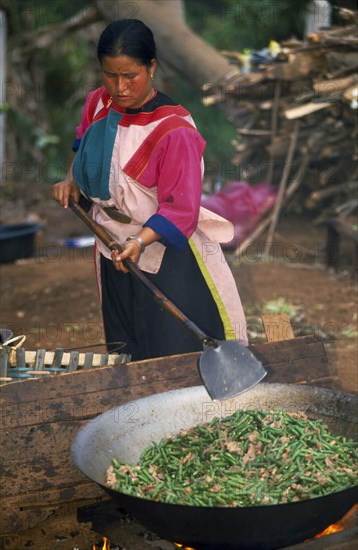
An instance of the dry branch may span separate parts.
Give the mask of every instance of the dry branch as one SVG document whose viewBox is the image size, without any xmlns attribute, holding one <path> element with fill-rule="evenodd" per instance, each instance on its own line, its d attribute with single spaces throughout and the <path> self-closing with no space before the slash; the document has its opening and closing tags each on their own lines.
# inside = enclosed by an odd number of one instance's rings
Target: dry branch
<svg viewBox="0 0 358 550">
<path fill-rule="evenodd" d="M 271 248 L 273 236 L 281 209 L 283 202 L 285 191 L 294 154 L 298 136 L 299 126 L 299 121 L 296 121 L 294 130 L 291 137 L 291 140 L 284 167 L 281 179 L 275 204 L 265 246 L 265 254 L 268 254 Z"/>
</svg>

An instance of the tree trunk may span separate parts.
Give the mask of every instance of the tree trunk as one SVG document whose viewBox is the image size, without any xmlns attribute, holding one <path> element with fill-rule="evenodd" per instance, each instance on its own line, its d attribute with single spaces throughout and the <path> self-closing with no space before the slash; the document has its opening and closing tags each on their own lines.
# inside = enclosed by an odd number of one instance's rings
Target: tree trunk
<svg viewBox="0 0 358 550">
<path fill-rule="evenodd" d="M 211 84 L 223 83 L 239 72 L 221 54 L 198 36 L 186 25 L 184 18 L 184 10 L 182 0 L 136 0 L 136 2 L 128 2 L 128 0 L 94 0 L 99 13 L 108 22 L 122 18 L 136 18 L 141 20 L 152 29 L 156 41 L 158 52 L 158 58 L 178 71 L 200 91 L 204 85 Z"/>
<path fill-rule="evenodd" d="M 239 75 L 239 70 L 231 65 L 222 55 L 188 28 L 185 22 L 184 4 L 182 0 L 137 0 L 133 2 L 126 0 L 92 0 L 92 4 L 60 23 L 49 25 L 27 31 L 25 24 L 23 33 L 9 36 L 7 88 L 6 100 L 16 114 L 34 122 L 34 127 L 39 127 L 45 132 L 51 131 L 47 124 L 46 101 L 39 101 L 35 91 L 45 89 L 43 67 L 39 66 L 35 54 L 37 50 L 51 49 L 57 46 L 63 36 L 91 26 L 104 20 L 104 24 L 122 18 L 135 18 L 143 20 L 153 30 L 158 50 L 158 58 L 165 65 L 177 71 L 198 90 L 212 86 L 221 96 L 227 92 L 227 82 Z M 21 150 L 24 156 L 25 151 L 38 164 L 45 161 L 45 156 L 42 150 L 35 148 L 24 132 L 10 131 L 6 154 L 8 165 L 17 166 L 17 151 Z M 217 105 L 230 120 L 232 112 L 232 98 L 227 101 L 223 101 Z M 30 90 L 30 96 L 26 95 L 24 102 L 24 90 Z M 7 9 L 9 4 L 5 2 Z"/>
</svg>

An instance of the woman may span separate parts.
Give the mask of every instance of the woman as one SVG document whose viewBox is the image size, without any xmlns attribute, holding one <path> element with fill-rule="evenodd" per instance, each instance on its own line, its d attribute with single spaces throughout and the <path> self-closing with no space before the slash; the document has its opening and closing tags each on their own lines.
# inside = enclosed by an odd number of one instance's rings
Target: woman
<svg viewBox="0 0 358 550">
<path fill-rule="evenodd" d="M 157 65 L 156 49 L 152 31 L 138 19 L 117 20 L 107 26 L 100 37 L 97 50 L 104 86 L 90 93 L 86 101 L 74 148 L 77 152 L 72 169 L 66 179 L 53 187 L 53 198 L 66 208 L 70 195 L 78 201 L 81 193 L 93 200 L 92 215 L 123 247 L 123 253 L 110 252 L 99 240 L 96 244 L 96 261 L 105 333 L 107 342 L 125 341 L 127 346 L 120 351 L 130 354 L 134 360 L 184 353 L 203 349 L 200 340 L 156 303 L 141 283 L 127 273 L 123 260 L 133 262 L 192 320 L 208 335 L 220 340 L 236 338 L 246 343 L 245 320 L 235 283 L 218 243 L 232 240 L 232 225 L 224 219 L 200 207 L 203 162 L 202 158 L 205 143 L 187 110 L 153 87 L 152 83 Z"/>
</svg>

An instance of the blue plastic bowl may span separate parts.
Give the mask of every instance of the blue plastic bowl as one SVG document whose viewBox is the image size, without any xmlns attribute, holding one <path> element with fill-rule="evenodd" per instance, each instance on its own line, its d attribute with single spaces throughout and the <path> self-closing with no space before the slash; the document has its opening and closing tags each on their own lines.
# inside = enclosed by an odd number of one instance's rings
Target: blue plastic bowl
<svg viewBox="0 0 358 550">
<path fill-rule="evenodd" d="M 5 343 L 12 338 L 13 338 L 13 333 L 10 329 L 4 328 L 0 328 L 0 344 L 4 344 Z"/>
<path fill-rule="evenodd" d="M 43 228 L 42 224 L 27 222 L 22 223 L 7 225 L 0 225 L 0 262 L 11 262 L 16 260 L 33 256 L 35 249 L 35 234 Z"/>
</svg>

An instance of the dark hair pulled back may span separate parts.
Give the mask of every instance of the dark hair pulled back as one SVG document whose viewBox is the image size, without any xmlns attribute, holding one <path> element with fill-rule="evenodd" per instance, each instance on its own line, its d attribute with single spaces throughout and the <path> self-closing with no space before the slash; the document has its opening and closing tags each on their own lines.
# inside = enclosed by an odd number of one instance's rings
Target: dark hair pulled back
<svg viewBox="0 0 358 550">
<path fill-rule="evenodd" d="M 141 21 L 137 19 L 121 19 L 111 23 L 105 28 L 100 37 L 97 48 L 97 55 L 100 63 L 105 56 L 114 57 L 124 55 L 134 58 L 149 68 L 152 59 L 156 59 L 156 47 L 152 31 Z"/>
</svg>

